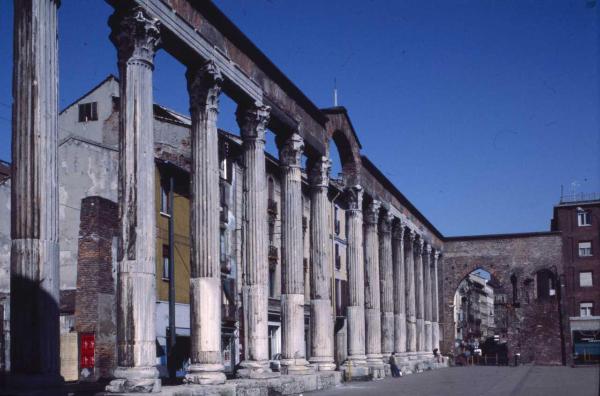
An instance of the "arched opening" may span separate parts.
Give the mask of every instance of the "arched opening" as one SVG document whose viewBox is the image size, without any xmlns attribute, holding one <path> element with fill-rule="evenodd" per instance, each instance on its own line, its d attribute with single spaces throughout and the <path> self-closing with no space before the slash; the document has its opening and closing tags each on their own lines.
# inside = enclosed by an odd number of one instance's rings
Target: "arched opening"
<svg viewBox="0 0 600 396">
<path fill-rule="evenodd" d="M 547 269 L 543 269 L 536 272 L 535 280 L 536 282 L 536 298 L 542 300 L 549 299 L 555 297 L 557 289 L 556 280 L 554 274 L 551 270 Z"/>
<path fill-rule="evenodd" d="M 457 287 L 453 300 L 455 349 L 456 363 L 461 364 L 479 363 L 502 364 L 507 364 L 507 353 L 506 340 L 507 334 L 506 311 L 506 296 L 501 285 L 490 272 L 482 268 L 476 268 L 464 277 Z"/>
</svg>

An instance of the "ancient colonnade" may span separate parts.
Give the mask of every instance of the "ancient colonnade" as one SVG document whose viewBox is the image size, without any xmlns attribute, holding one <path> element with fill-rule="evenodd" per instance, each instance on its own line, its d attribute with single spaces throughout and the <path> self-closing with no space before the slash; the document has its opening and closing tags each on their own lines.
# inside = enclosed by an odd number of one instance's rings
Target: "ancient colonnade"
<svg viewBox="0 0 600 396">
<path fill-rule="evenodd" d="M 37 374 L 41 381 L 54 382 L 59 379 L 58 312 L 58 261 L 57 92 L 56 0 L 39 0 L 16 6 L 13 152 L 11 286 L 12 363 L 15 374 Z M 161 43 L 161 24 L 139 8 L 121 8 L 110 18 L 111 39 L 116 46 L 120 79 L 119 204 L 121 239 L 118 262 L 117 355 L 115 378 L 107 388 L 109 392 L 153 391 L 161 387 L 155 363 L 156 239 L 154 184 L 153 100 L 153 59 Z M 385 375 L 385 364 L 393 351 L 406 361 L 428 358 L 439 345 L 438 266 L 439 252 L 403 218 L 393 216 L 389 203 L 367 196 L 359 184 L 346 189 L 348 290 L 348 361 L 341 367 L 375 377 Z M 311 206 L 311 271 L 310 310 L 311 356 L 305 356 L 304 325 L 304 284 L 302 254 L 302 222 L 301 159 L 306 145 L 299 129 L 279 136 L 282 195 L 282 374 L 299 374 L 335 370 L 331 279 L 330 204 L 328 197 L 330 161 L 326 156 L 309 154 L 308 167 Z M 221 344 L 221 288 L 219 258 L 219 174 L 217 124 L 219 97 L 226 79 L 221 68 L 212 60 L 186 65 L 191 118 L 191 197 L 190 201 L 191 257 L 190 293 L 191 363 L 185 381 L 194 384 L 224 384 Z M 270 372 L 268 350 L 268 319 L 267 198 L 265 156 L 265 135 L 271 116 L 270 107 L 257 100 L 240 100 L 236 114 L 243 143 L 244 232 L 243 237 L 244 285 L 243 289 L 244 325 L 244 359 L 237 373 L 241 378 L 269 378 L 280 374 Z M 33 312 L 28 319 L 18 312 Z"/>
</svg>

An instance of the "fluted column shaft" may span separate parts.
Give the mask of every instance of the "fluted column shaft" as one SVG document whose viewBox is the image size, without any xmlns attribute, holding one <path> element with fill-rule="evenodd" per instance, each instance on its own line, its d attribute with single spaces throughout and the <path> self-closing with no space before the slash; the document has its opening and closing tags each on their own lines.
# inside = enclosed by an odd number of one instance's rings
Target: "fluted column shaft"
<svg viewBox="0 0 600 396">
<path fill-rule="evenodd" d="M 353 366 L 362 366 L 366 365 L 365 346 L 364 277 L 363 221 L 362 210 L 362 203 L 363 191 L 360 186 L 355 186 L 350 188 L 346 191 L 348 206 L 346 213 L 347 217 L 347 256 L 348 278 L 348 301 L 347 312 L 348 334 L 348 360 L 351 361 Z"/>
<path fill-rule="evenodd" d="M 311 219 L 310 223 L 311 241 L 310 249 L 311 261 L 310 272 L 311 280 L 311 319 L 310 323 L 311 345 L 311 351 L 310 362 L 320 370 L 334 370 L 333 310 L 331 303 L 331 284 L 332 276 L 330 227 L 329 223 L 330 203 L 328 199 L 329 177 L 331 162 L 327 157 L 320 157 L 311 167 L 309 172 L 311 205 Z"/>
<path fill-rule="evenodd" d="M 58 0 L 25 0 L 14 2 L 13 78 L 12 82 L 13 102 L 12 138 L 11 245 L 11 379 L 16 385 L 33 381 L 42 384 L 60 383 L 59 332 L 58 168 L 57 163 L 58 132 L 57 128 L 58 112 L 58 67 L 57 14 Z"/>
<path fill-rule="evenodd" d="M 306 370 L 308 363 L 305 358 L 304 319 L 304 284 L 303 261 L 303 242 L 302 219 L 303 215 L 301 185 L 301 158 L 304 146 L 303 139 L 296 132 L 285 141 L 280 149 L 279 157 L 281 166 L 282 181 L 282 283 L 281 306 L 282 338 L 282 373 Z"/>
<path fill-rule="evenodd" d="M 394 350 L 394 274 L 392 260 L 392 234 L 391 230 L 393 217 L 388 214 L 382 217 L 379 226 L 379 252 L 380 274 L 381 324 L 381 351 L 383 355 L 384 362 L 387 363 L 389 357 Z"/>
<path fill-rule="evenodd" d="M 431 273 L 430 267 L 431 253 L 432 248 L 430 244 L 427 244 L 425 249 L 423 262 L 424 268 L 424 299 L 425 309 L 424 313 L 425 325 L 425 345 L 424 350 L 428 353 L 432 353 L 432 296 Z"/>
<path fill-rule="evenodd" d="M 407 303 L 406 307 L 407 327 L 407 351 L 413 353 L 417 352 L 417 337 L 416 314 L 416 299 L 415 276 L 415 255 L 414 251 L 416 234 L 411 230 L 408 234 L 407 242 L 405 246 L 406 282 L 406 299 Z"/>
<path fill-rule="evenodd" d="M 439 350 L 440 346 L 439 325 L 439 294 L 438 271 L 438 267 L 439 251 L 435 249 L 433 257 L 433 264 L 431 268 L 432 290 L 432 348 Z"/>
<path fill-rule="evenodd" d="M 364 223 L 364 233 L 365 239 L 364 243 L 365 259 L 365 282 L 364 286 L 365 300 L 366 346 L 367 362 L 370 363 L 381 364 L 381 317 L 380 294 L 379 259 L 379 253 L 378 222 L 380 205 L 379 201 L 375 200 L 369 204 L 365 214 Z"/>
<path fill-rule="evenodd" d="M 200 68 L 189 68 L 187 75 L 190 98 L 192 162 L 190 176 L 190 240 L 191 252 L 190 299 L 191 349 L 190 354 L 191 364 L 185 377 L 187 383 L 208 384 L 219 384 L 225 382 L 221 351 L 221 302 L 222 290 L 220 274 L 220 249 L 219 240 L 220 228 L 219 209 L 220 205 L 217 116 L 222 78 L 221 73 L 212 62 L 207 62 Z"/>
<path fill-rule="evenodd" d="M 424 241 L 421 236 L 417 242 L 415 248 L 415 272 L 416 294 L 416 312 L 417 334 L 417 351 L 421 352 L 425 351 L 424 308 L 425 307 L 424 300 L 424 288 L 423 265 L 423 261 Z"/>
<path fill-rule="evenodd" d="M 394 225 L 392 233 L 392 253 L 394 286 L 394 352 L 398 353 L 402 353 L 406 352 L 406 314 L 405 275 L 404 252 L 404 225 L 400 222 Z"/>
<path fill-rule="evenodd" d="M 244 261 L 245 265 L 244 278 L 244 330 L 247 343 L 244 347 L 244 360 L 241 364 L 242 369 L 238 370 L 237 374 L 241 377 L 254 377 L 269 371 L 268 340 L 268 301 L 267 218 L 267 197 L 265 153 L 264 155 L 266 128 L 269 120 L 270 107 L 257 104 L 248 106 L 239 106 L 236 114 L 240 128 L 243 144 L 244 175 L 243 179 L 244 201 Z"/>
<path fill-rule="evenodd" d="M 114 373 L 117 379 L 106 389 L 113 392 L 125 390 L 135 392 L 153 390 L 160 386 L 160 380 L 156 379 L 150 389 L 150 379 L 158 378 L 158 372 L 156 368 L 155 320 L 156 290 L 155 285 L 156 243 L 155 177 L 153 126 L 153 59 L 159 40 L 158 21 L 149 17 L 140 8 L 119 10 L 109 19 L 112 30 L 111 39 L 117 48 L 120 79 L 119 188 L 119 208 L 121 227 L 117 292 L 117 368 Z"/>
</svg>

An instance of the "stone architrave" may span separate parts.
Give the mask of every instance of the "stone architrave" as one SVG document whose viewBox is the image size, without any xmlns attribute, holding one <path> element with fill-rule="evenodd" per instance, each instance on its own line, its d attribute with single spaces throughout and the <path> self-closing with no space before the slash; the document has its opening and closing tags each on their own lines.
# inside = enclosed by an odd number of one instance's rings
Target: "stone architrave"
<svg viewBox="0 0 600 396">
<path fill-rule="evenodd" d="M 394 276 L 392 246 L 392 225 L 393 217 L 389 212 L 381 218 L 379 225 L 379 253 L 380 275 L 381 323 L 381 349 L 384 363 L 388 363 L 390 355 L 394 352 Z"/>
<path fill-rule="evenodd" d="M 334 362 L 333 321 L 333 309 L 331 303 L 331 283 L 332 279 L 331 256 L 331 241 L 329 233 L 329 214 L 331 210 L 328 197 L 329 179 L 329 174 L 331 167 L 331 161 L 326 157 L 321 157 L 310 166 L 309 174 L 311 205 L 311 219 L 310 223 L 311 241 L 310 253 L 311 257 L 311 292 L 311 318 L 310 325 L 311 347 L 311 355 L 309 361 L 320 371 L 335 370 L 336 366 Z"/>
<path fill-rule="evenodd" d="M 378 227 L 379 213 L 381 204 L 378 200 L 374 200 L 368 205 L 364 219 L 364 230 L 365 278 L 364 288 L 365 298 L 366 349 L 367 363 L 374 377 L 379 377 L 383 366 L 381 350 L 381 318 L 380 295 L 379 258 L 379 246 Z"/>
<path fill-rule="evenodd" d="M 405 226 L 401 220 L 393 224 L 392 235 L 392 260 L 393 264 L 394 310 L 394 352 L 400 355 L 403 359 L 406 352 L 406 298 L 405 289 L 406 285 L 405 280 L 404 243 L 404 236 Z"/>
<path fill-rule="evenodd" d="M 305 353 L 304 322 L 304 282 L 303 259 L 303 238 L 302 221 L 303 213 L 301 183 L 301 159 L 305 143 L 299 134 L 295 133 L 284 141 L 280 148 L 279 154 L 282 178 L 282 283 L 281 304 L 282 346 L 281 370 L 283 374 L 304 374 L 310 372 Z"/>
<path fill-rule="evenodd" d="M 242 137 L 244 172 L 243 184 L 245 209 L 244 250 L 245 273 L 243 290 L 244 308 L 244 328 L 247 345 L 244 345 L 244 360 L 240 363 L 241 369 L 237 370 L 237 375 L 242 378 L 269 378 L 279 375 L 272 372 L 269 366 L 268 342 L 268 268 L 267 245 L 268 241 L 266 172 L 265 153 L 264 155 L 266 129 L 269 119 L 270 107 L 258 104 L 248 106 L 243 104 L 239 106 L 236 114 Z"/>
<path fill-rule="evenodd" d="M 428 242 L 425 247 L 423 267 L 424 283 L 424 301 L 425 305 L 424 318 L 424 333 L 425 339 L 424 343 L 425 345 L 424 350 L 429 354 L 431 354 L 433 349 L 432 346 L 432 298 L 431 275 L 430 265 L 432 248 Z"/>
<path fill-rule="evenodd" d="M 438 260 L 440 256 L 440 251 L 434 248 L 433 260 L 433 264 L 431 268 L 432 290 L 432 349 L 438 349 L 438 353 L 440 346 L 439 323 L 439 294 L 438 271 Z"/>
<path fill-rule="evenodd" d="M 221 283 L 219 234 L 220 228 L 219 210 L 220 206 L 218 140 L 217 121 L 220 91 L 223 79 L 220 72 L 211 60 L 198 68 L 190 68 L 187 73 L 188 89 L 190 99 L 192 155 L 190 193 L 190 244 L 191 248 L 190 303 L 191 345 L 190 358 L 191 362 L 185 377 L 185 382 L 193 384 L 222 384 L 226 379 L 222 362 L 221 347 L 221 307 L 222 287 Z"/>
<path fill-rule="evenodd" d="M 153 59 L 160 40 L 158 21 L 150 17 L 140 8 L 120 8 L 111 17 L 109 22 L 112 28 L 111 39 L 117 48 L 120 80 L 119 187 L 119 208 L 121 228 L 117 288 L 117 367 L 114 372 L 115 379 L 105 388 L 109 392 L 157 392 L 161 384 L 156 367 L 156 340 L 155 321 L 156 289 L 155 284 L 156 244 L 155 177 L 153 122 Z"/>
<path fill-rule="evenodd" d="M 12 82 L 13 96 L 12 143 L 11 235 L 10 326 L 11 342 L 11 369 L 10 384 L 16 387 L 59 385 L 62 381 L 60 374 L 59 294 L 58 197 L 58 166 L 57 159 L 58 137 L 58 79 L 57 0 L 25 0 L 14 2 L 13 78 Z"/>
<path fill-rule="evenodd" d="M 425 242 L 422 236 L 420 236 L 415 245 L 415 273 L 416 295 L 416 307 L 417 341 L 417 351 L 421 354 L 423 354 L 425 350 L 425 342 L 424 313 L 425 309 L 424 296 L 424 288 L 423 265 L 424 244 Z"/>
<path fill-rule="evenodd" d="M 360 373 L 367 376 L 366 365 L 365 345 L 364 276 L 363 219 L 362 212 L 363 190 L 360 184 L 347 189 L 346 194 L 348 207 L 346 211 L 347 219 L 347 244 L 348 290 L 347 322 L 348 338 L 348 356 L 343 368 L 347 371 L 351 370 L 353 377 Z"/>
<path fill-rule="evenodd" d="M 407 234 L 407 240 L 405 246 L 406 281 L 406 324 L 407 328 L 406 347 L 411 359 L 415 358 L 417 353 L 417 336 L 416 313 L 416 300 L 415 277 L 415 261 L 414 257 L 416 234 L 412 229 Z"/>
</svg>

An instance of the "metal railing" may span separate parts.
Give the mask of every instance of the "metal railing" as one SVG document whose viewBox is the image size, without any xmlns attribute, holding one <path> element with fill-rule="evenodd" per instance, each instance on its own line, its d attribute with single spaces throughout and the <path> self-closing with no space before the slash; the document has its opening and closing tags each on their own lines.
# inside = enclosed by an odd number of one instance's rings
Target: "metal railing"
<svg viewBox="0 0 600 396">
<path fill-rule="evenodd" d="M 561 195 L 560 199 L 560 203 L 569 203 L 578 202 L 595 201 L 600 200 L 600 192 L 586 193 L 580 192 L 582 193 L 577 193 L 571 194 Z"/>
</svg>

